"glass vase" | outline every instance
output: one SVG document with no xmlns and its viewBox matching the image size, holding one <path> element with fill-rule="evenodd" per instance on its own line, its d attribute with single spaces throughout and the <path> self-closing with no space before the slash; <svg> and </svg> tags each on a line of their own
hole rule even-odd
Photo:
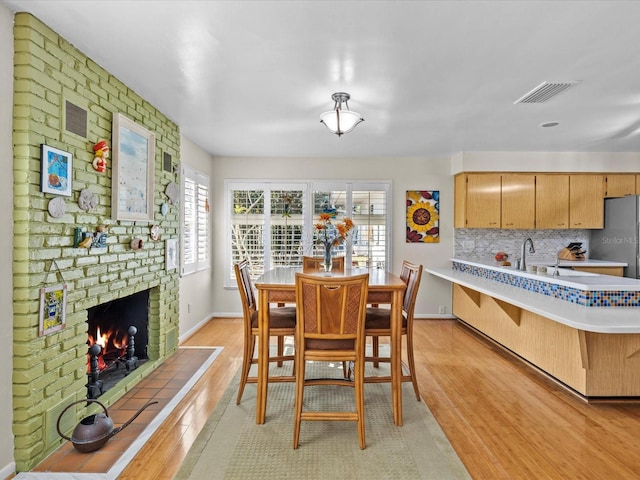
<svg viewBox="0 0 640 480">
<path fill-rule="evenodd" d="M 331 272 L 332 268 L 332 254 L 331 247 L 326 247 L 325 249 L 323 261 L 323 265 L 324 271 L 328 273 Z"/>
</svg>

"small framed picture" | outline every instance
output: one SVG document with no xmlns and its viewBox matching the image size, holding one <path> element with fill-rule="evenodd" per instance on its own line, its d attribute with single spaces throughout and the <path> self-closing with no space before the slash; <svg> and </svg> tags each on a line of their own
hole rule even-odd
<svg viewBox="0 0 640 480">
<path fill-rule="evenodd" d="M 178 239 L 167 239 L 165 242 L 165 256 L 166 270 L 168 271 L 176 269 L 178 266 Z"/>
<path fill-rule="evenodd" d="M 40 293 L 40 306 L 39 329 L 39 335 L 41 336 L 49 334 L 64 328 L 66 324 L 66 308 L 67 284 L 60 284 L 54 286 L 41 288 Z"/>
<path fill-rule="evenodd" d="M 50 193 L 59 195 L 72 196 L 72 163 L 73 157 L 71 153 L 63 151 L 47 145 L 41 144 L 41 191 L 45 193 Z"/>
</svg>

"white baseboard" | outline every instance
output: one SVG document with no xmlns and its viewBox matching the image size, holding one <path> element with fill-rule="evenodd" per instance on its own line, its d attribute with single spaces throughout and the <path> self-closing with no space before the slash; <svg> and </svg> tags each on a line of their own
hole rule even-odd
<svg viewBox="0 0 640 480">
<path fill-rule="evenodd" d="M 194 326 L 186 332 L 182 333 L 179 337 L 179 345 L 194 334 L 207 322 L 213 317 L 217 314 L 210 314 L 205 317 Z M 242 314 L 239 315 L 242 316 Z"/>
<path fill-rule="evenodd" d="M 15 462 L 11 462 L 0 470 L 0 479 L 6 479 L 10 477 L 8 476 L 14 475 L 16 466 Z"/>
</svg>

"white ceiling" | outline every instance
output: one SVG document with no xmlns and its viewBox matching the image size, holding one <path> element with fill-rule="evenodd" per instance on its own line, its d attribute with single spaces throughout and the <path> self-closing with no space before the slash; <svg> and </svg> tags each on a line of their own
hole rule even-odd
<svg viewBox="0 0 640 480">
<path fill-rule="evenodd" d="M 640 1 L 226 1 L 0 0 L 11 11 L 29 11 L 175 121 L 185 136 L 214 155 L 276 157 L 446 156 L 461 151 L 640 151 Z M 350 108 L 366 118 L 354 131 L 339 138 L 319 123 L 319 114 L 334 107 L 330 94 L 341 90 L 351 94 Z M 544 81 L 576 81 L 581 82 L 543 104 L 513 104 L 516 100 Z M 556 128 L 540 128 L 541 122 L 560 121 Z"/>
</svg>

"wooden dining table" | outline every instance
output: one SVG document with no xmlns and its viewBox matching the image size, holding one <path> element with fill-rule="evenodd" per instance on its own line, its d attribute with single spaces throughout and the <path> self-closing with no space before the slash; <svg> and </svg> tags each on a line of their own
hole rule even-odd
<svg viewBox="0 0 640 480">
<path fill-rule="evenodd" d="M 402 369 L 401 355 L 402 345 L 402 306 L 404 293 L 406 286 L 400 277 L 380 269 L 348 268 L 343 272 L 319 273 L 316 275 L 347 276 L 369 273 L 367 304 L 389 304 L 392 311 L 391 317 L 390 360 L 393 416 L 395 425 L 402 426 Z M 302 268 L 288 267 L 279 267 L 266 272 L 257 279 L 254 283 L 258 293 L 258 358 L 256 424 L 265 423 L 269 377 L 269 354 L 270 350 L 269 333 L 269 317 L 270 305 L 286 303 L 291 304 L 295 303 L 295 273 L 302 272 Z"/>
</svg>

